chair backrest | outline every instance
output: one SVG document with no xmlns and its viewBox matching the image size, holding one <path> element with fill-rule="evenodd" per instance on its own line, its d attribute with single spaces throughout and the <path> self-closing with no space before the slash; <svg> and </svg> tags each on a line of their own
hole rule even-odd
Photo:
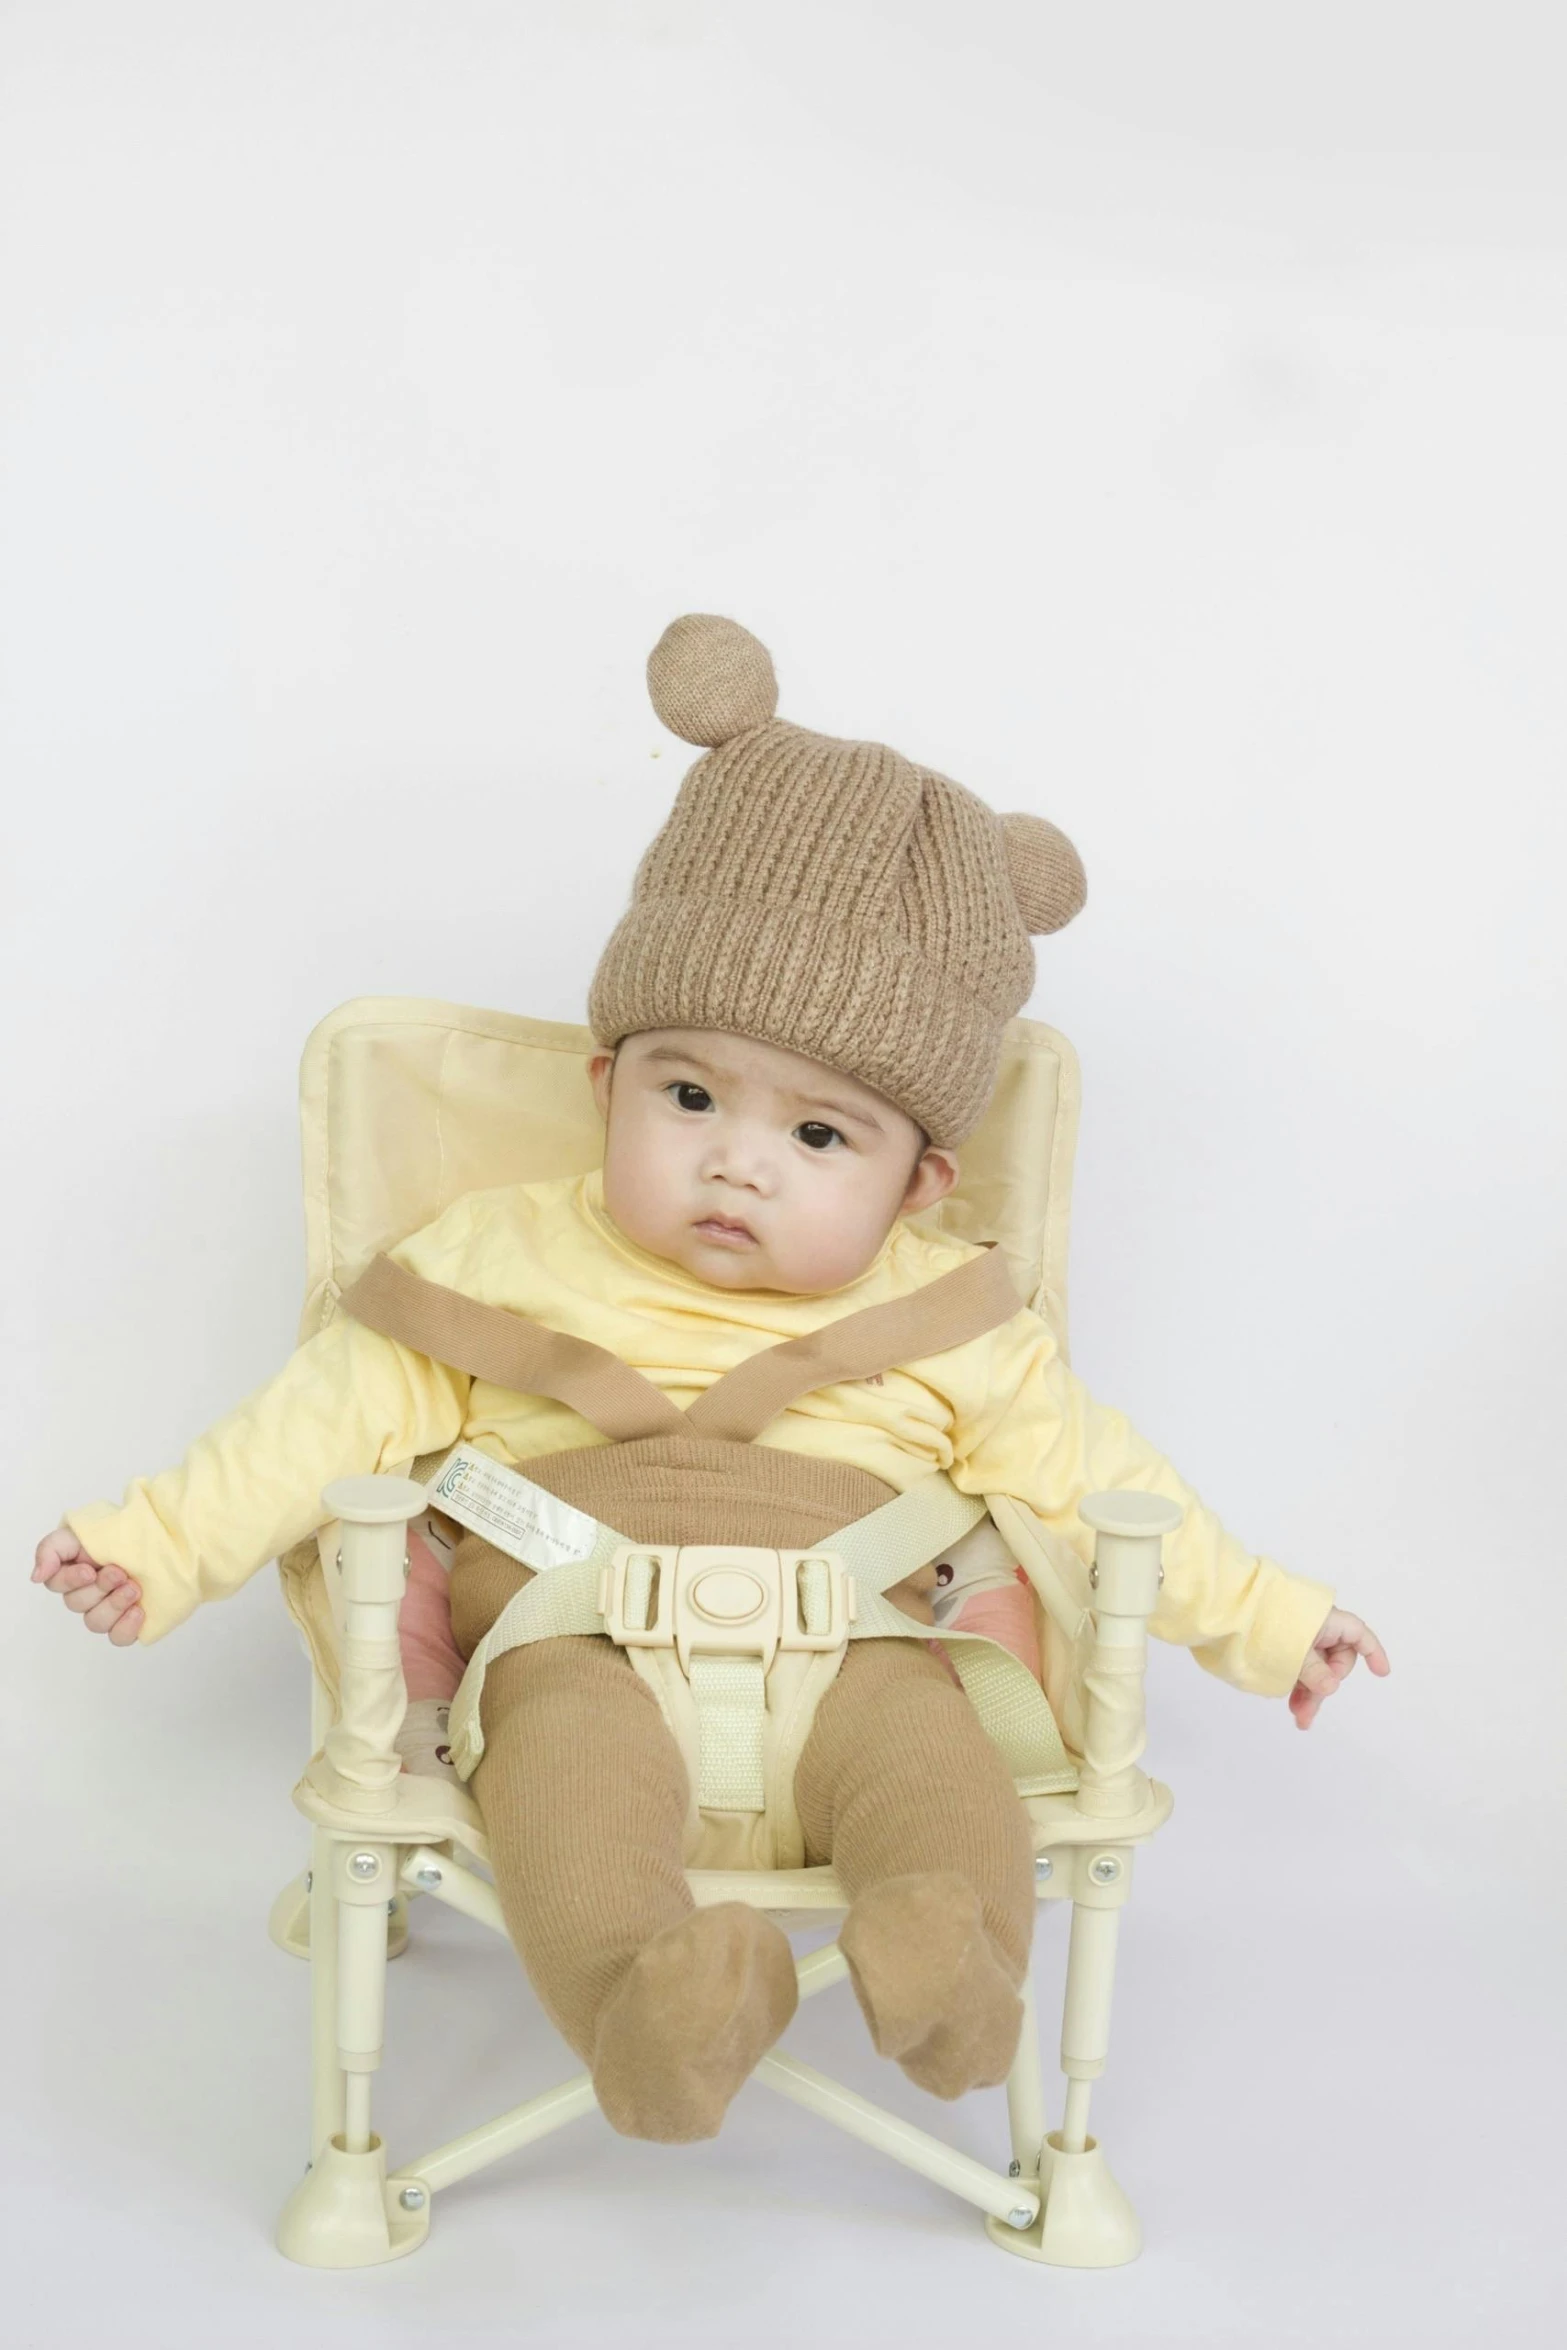
<svg viewBox="0 0 1567 2350">
<path fill-rule="evenodd" d="M 422 999 L 365 997 L 345 1004 L 316 1026 L 305 1046 L 300 1083 L 309 1282 L 300 1336 L 309 1336 L 332 1318 L 338 1297 L 375 1255 L 430 1222 L 466 1192 L 588 1171 L 600 1162 L 603 1131 L 585 1072 L 595 1044 L 587 1028 Z M 1068 1221 L 1079 1095 L 1077 1058 L 1065 1038 L 1041 1023 L 1014 1019 L 1006 1031 L 996 1092 L 984 1122 L 959 1153 L 961 1181 L 948 1198 L 916 1220 L 962 1239 L 1000 1245 L 1020 1293 L 1044 1315 L 1066 1347 Z"/>
</svg>

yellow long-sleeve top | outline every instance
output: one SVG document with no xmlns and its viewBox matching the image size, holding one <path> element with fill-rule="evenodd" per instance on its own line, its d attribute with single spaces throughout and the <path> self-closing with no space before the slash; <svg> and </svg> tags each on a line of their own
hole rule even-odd
<svg viewBox="0 0 1567 2350">
<path fill-rule="evenodd" d="M 1168 1496 L 1187 1513 L 1165 1548 L 1166 1579 L 1151 1629 L 1236 1686 L 1266 1695 L 1287 1693 L 1332 1602 L 1332 1590 L 1247 1552 L 1124 1417 L 1097 1404 L 1063 1362 L 1052 1332 L 1036 1313 L 1025 1309 L 985 1336 L 881 1376 L 810 1392 L 780 1414 L 757 1441 L 853 1464 L 900 1490 L 939 1467 L 966 1493 L 1012 1495 L 1088 1555 L 1077 1503 L 1092 1490 L 1127 1486 Z M 177 1469 L 132 1483 L 122 1502 L 75 1509 L 65 1519 L 94 1559 L 121 1565 L 142 1587 L 145 1641 L 162 1637 L 204 1600 L 223 1596 L 322 1522 L 321 1489 L 334 1478 L 383 1469 L 467 1439 L 508 1464 L 604 1438 L 568 1406 L 470 1379 L 342 1315 L 298 1349 L 281 1372 L 198 1439 Z M 608 1218 L 598 1174 L 472 1193 L 389 1254 L 417 1275 L 600 1345 L 640 1371 L 682 1409 L 723 1373 L 763 1347 L 921 1288 L 978 1251 L 897 1221 L 872 1264 L 855 1282 L 824 1296 L 715 1289 L 633 1245 Z"/>
</svg>

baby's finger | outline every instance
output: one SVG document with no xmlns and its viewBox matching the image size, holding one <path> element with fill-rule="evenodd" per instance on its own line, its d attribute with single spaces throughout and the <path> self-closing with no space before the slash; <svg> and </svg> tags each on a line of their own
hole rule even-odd
<svg viewBox="0 0 1567 2350">
<path fill-rule="evenodd" d="M 1309 1684 L 1314 1696 L 1313 1717 L 1323 1703 L 1337 1692 L 1356 1661 L 1354 1648 L 1340 1645 L 1325 1652 L 1319 1652 L 1315 1660 L 1316 1670 L 1309 1676 Z M 1308 1679 L 1303 1669 L 1302 1679 Z"/>
<path fill-rule="evenodd" d="M 125 1580 L 122 1570 L 114 1569 L 95 1570 L 90 1583 L 65 1591 L 65 1605 L 74 1612 L 85 1613 Z M 110 1574 L 116 1578 L 115 1583 L 105 1580 Z"/>
<path fill-rule="evenodd" d="M 42 1578 L 44 1588 L 60 1595 L 92 1585 L 96 1586 L 98 1569 L 90 1560 L 79 1558 L 56 1566 L 53 1572 Z"/>
<path fill-rule="evenodd" d="M 1379 1638 L 1363 1619 L 1348 1611 L 1336 1610 L 1329 1620 L 1334 1630 L 1334 1645 L 1347 1645 L 1365 1657 L 1372 1671 L 1380 1676 L 1392 1670 Z"/>
<path fill-rule="evenodd" d="M 144 1611 L 139 1602 L 131 1605 L 110 1629 L 108 1636 L 112 1645 L 130 1645 L 135 1643 L 144 1620 Z"/>
<path fill-rule="evenodd" d="M 96 1633 L 107 1633 L 134 1602 L 136 1595 L 133 1587 L 117 1589 L 99 1600 L 98 1604 L 87 1611 L 84 1618 L 87 1628 Z"/>
<path fill-rule="evenodd" d="M 31 1580 L 43 1582 L 65 1562 L 82 1555 L 80 1545 L 68 1528 L 59 1528 L 44 1537 L 37 1545 Z"/>
</svg>

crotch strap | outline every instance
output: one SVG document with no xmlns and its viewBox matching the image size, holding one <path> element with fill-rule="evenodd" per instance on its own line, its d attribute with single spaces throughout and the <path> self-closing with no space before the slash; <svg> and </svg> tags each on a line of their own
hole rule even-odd
<svg viewBox="0 0 1567 2350">
<path fill-rule="evenodd" d="M 613 1442 L 674 1433 L 749 1442 L 801 1396 L 833 1383 L 860 1379 L 944 1352 L 1009 1321 L 1022 1308 L 999 1250 L 992 1247 L 906 1297 L 859 1310 L 810 1332 L 759 1351 L 719 1378 L 684 1412 L 643 1375 L 604 1348 L 421 1278 L 381 1254 L 339 1300 L 343 1310 L 372 1329 L 438 1361 L 517 1393 L 544 1395 L 573 1409 Z"/>
</svg>

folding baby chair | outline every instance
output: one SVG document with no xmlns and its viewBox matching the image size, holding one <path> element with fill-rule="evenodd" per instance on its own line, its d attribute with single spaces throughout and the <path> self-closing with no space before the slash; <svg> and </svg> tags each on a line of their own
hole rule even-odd
<svg viewBox="0 0 1567 2350">
<path fill-rule="evenodd" d="M 405 1771 L 395 1745 L 407 1706 L 397 1632 L 409 1526 L 427 1513 L 433 1459 L 327 1488 L 328 1524 L 280 1561 L 285 1595 L 313 1660 L 312 1759 L 294 1800 L 313 1826 L 311 1865 L 273 1904 L 272 1938 L 312 1965 L 311 2163 L 279 2221 L 279 2248 L 305 2264 L 344 2268 L 395 2259 L 424 2241 L 436 2192 L 594 2109 L 586 2072 L 392 2170 L 370 2120 L 371 2082 L 382 2057 L 386 1960 L 407 1940 L 407 1903 L 422 1893 L 503 1933 L 480 1811 L 460 1780 Z M 1027 2258 L 1065 2266 L 1112 2266 L 1137 2256 L 1140 2226 L 1087 2127 L 1092 2083 L 1104 2070 L 1119 1912 L 1130 1891 L 1133 1852 L 1170 1814 L 1170 1792 L 1143 1774 L 1145 1637 L 1161 1579 L 1160 1540 L 1180 1522 L 1179 1508 L 1151 1494 L 1095 1494 L 1079 1513 L 1095 1534 L 1092 1565 L 1015 1500 L 990 1498 L 990 1516 L 1033 1591 L 1044 1687 L 1077 1783 L 1066 1791 L 1020 1796 L 1032 1824 L 1038 1897 L 1072 1904 L 1061 2053 L 1067 2093 L 1060 2127 L 1046 2133 L 1033 1986 L 1007 2091 L 1012 2159 L 993 2170 L 777 2049 L 763 2058 L 753 2078 L 977 2206 L 993 2242 Z M 309 1283 L 300 1337 L 318 1332 L 370 1261 L 470 1191 L 585 1172 L 597 1164 L 603 1134 L 587 1081 L 588 1030 L 428 1001 L 365 998 L 332 1013 L 308 1039 L 301 1076 Z M 1015 1285 L 1066 1342 L 1065 1256 L 1079 1080 L 1071 1046 L 1047 1026 L 1017 1019 L 1008 1027 L 992 1109 L 962 1151 L 960 1186 L 921 1220 L 960 1239 L 997 1245 Z M 688 1871 L 697 1904 L 744 1900 L 799 1928 L 847 1907 L 830 1867 Z M 798 1962 L 802 1998 L 843 1980 L 847 1963 L 831 1944 Z"/>
</svg>

